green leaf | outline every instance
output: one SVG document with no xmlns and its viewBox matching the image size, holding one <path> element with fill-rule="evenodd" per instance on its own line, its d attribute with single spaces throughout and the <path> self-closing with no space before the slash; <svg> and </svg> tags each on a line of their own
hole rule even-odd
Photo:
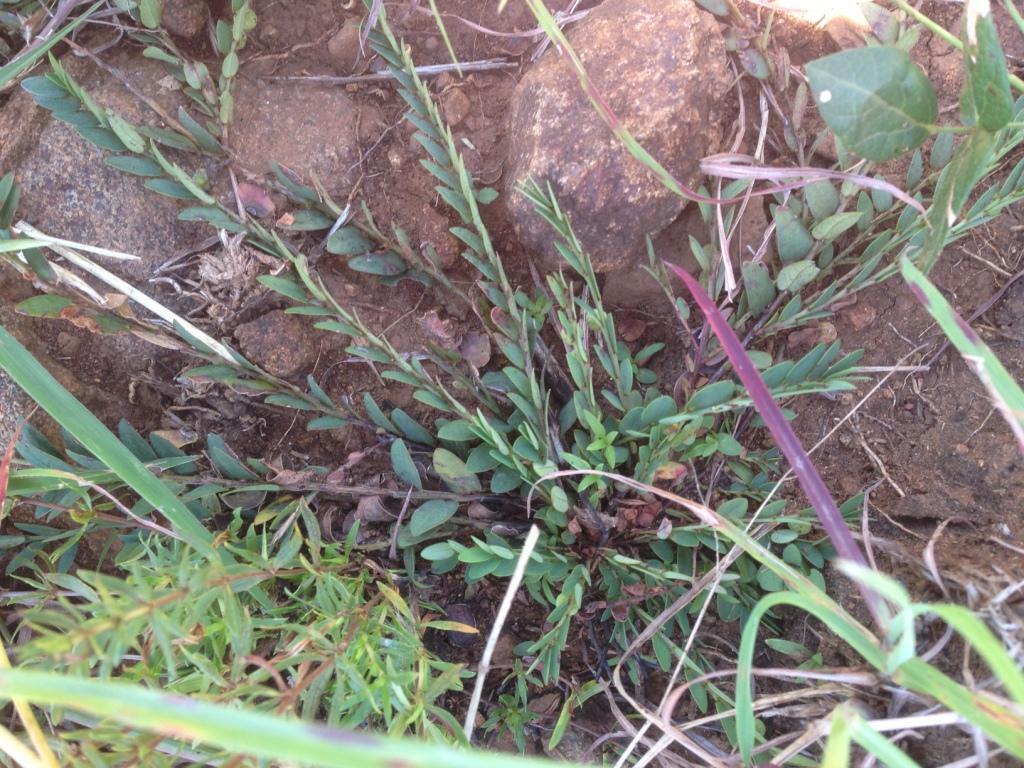
<svg viewBox="0 0 1024 768">
<path fill-rule="evenodd" d="M 52 76 L 41 75 L 25 78 L 21 83 L 21 88 L 31 95 L 38 101 L 40 99 L 59 99 L 67 96 L 68 92 L 64 87 L 53 79 Z"/>
<path fill-rule="evenodd" d="M 847 149 L 875 162 L 885 162 L 922 144 L 931 134 L 931 128 L 938 116 L 937 100 L 934 88 L 906 51 L 894 47 L 872 46 L 841 51 L 808 63 L 806 70 L 819 112 Z"/>
<path fill-rule="evenodd" d="M 936 170 L 941 169 L 948 164 L 952 156 L 954 144 L 954 134 L 951 132 L 943 132 L 936 137 L 932 145 L 929 157 L 929 163 L 932 168 Z"/>
<path fill-rule="evenodd" d="M 644 426 L 650 425 L 676 414 L 679 409 L 674 399 L 671 396 L 663 395 L 650 402 L 647 406 L 643 408 L 641 415 L 641 424 Z"/>
<path fill-rule="evenodd" d="M 478 478 L 468 468 L 465 462 L 452 452 L 444 448 L 435 448 L 433 456 L 433 467 L 438 476 L 444 481 L 453 492 L 463 494 L 476 493 L 480 492 L 482 487 Z"/>
<path fill-rule="evenodd" d="M 348 264 L 349 268 L 359 272 L 381 276 L 397 276 L 406 272 L 408 268 L 404 260 L 398 254 L 391 251 L 381 253 L 366 253 L 349 259 Z"/>
<path fill-rule="evenodd" d="M 430 561 L 439 561 L 446 560 L 456 555 L 455 551 L 448 542 L 439 542 L 428 546 L 420 551 L 420 556 L 424 559 Z"/>
<path fill-rule="evenodd" d="M 913 257 L 927 274 L 946 245 L 949 232 L 972 190 L 987 171 L 996 140 L 995 134 L 976 128 L 958 147 L 949 165 L 944 169 L 936 186 L 932 204 L 928 210 L 927 219 L 930 226 L 919 254 Z M 908 206 L 904 212 L 914 210 Z"/>
<path fill-rule="evenodd" d="M 399 432 L 398 428 L 388 418 L 369 392 L 364 392 L 363 399 L 363 403 L 367 414 L 376 426 L 390 433 L 395 434 Z"/>
<path fill-rule="evenodd" d="M 155 60 L 180 68 L 182 63 L 180 58 L 171 54 L 156 46 L 148 46 L 141 51 L 144 58 Z"/>
<path fill-rule="evenodd" d="M 239 58 L 236 51 L 230 51 L 224 59 L 222 63 L 221 72 L 222 76 L 229 79 L 233 78 L 237 75 L 239 67 Z"/>
<path fill-rule="evenodd" d="M 423 487 L 422 478 L 403 439 L 396 439 L 392 444 L 390 453 L 393 467 L 397 476 L 407 485 L 411 485 L 421 491 Z"/>
<path fill-rule="evenodd" d="M 118 436 L 121 441 L 140 461 L 149 462 L 157 460 L 157 454 L 150 445 L 127 420 L 122 419 L 118 424 Z"/>
<path fill-rule="evenodd" d="M 144 138 L 139 134 L 134 125 L 127 121 L 114 111 L 108 108 L 107 111 L 107 121 L 110 128 L 129 151 L 136 154 L 143 153 L 146 147 Z"/>
<path fill-rule="evenodd" d="M 776 281 L 779 290 L 796 292 L 813 280 L 821 270 L 811 261 L 807 260 L 788 265 L 780 271 Z"/>
<path fill-rule="evenodd" d="M 150 126 L 140 125 L 138 128 L 139 133 L 159 143 L 171 148 L 183 151 L 190 152 L 196 151 L 197 147 L 190 139 L 175 132 Z"/>
<path fill-rule="evenodd" d="M 826 242 L 831 242 L 860 221 L 862 213 L 858 211 L 849 211 L 834 214 L 820 222 L 812 229 L 812 234 L 815 239 Z"/>
<path fill-rule="evenodd" d="M 38 295 L 20 302 L 15 308 L 18 313 L 35 317 L 56 318 L 61 317 L 61 312 L 67 308 L 73 306 L 73 302 L 64 297 L 56 295 Z"/>
<path fill-rule="evenodd" d="M 348 226 L 340 228 L 329 237 L 326 246 L 328 252 L 337 255 L 350 256 L 363 254 L 373 249 L 373 243 L 369 240 L 355 227 Z"/>
<path fill-rule="evenodd" d="M 257 281 L 269 289 L 288 298 L 290 298 L 298 302 L 304 302 L 308 300 L 305 290 L 295 281 L 289 278 L 271 275 L 262 275 L 257 277 Z"/>
<path fill-rule="evenodd" d="M 498 197 L 498 192 L 494 189 L 490 187 L 484 187 L 476 192 L 476 198 L 478 202 L 484 205 L 487 205 L 495 201 Z"/>
<path fill-rule="evenodd" d="M 184 108 L 179 108 L 178 113 L 178 118 L 182 125 L 188 132 L 197 145 L 210 154 L 219 155 L 223 155 L 223 150 L 217 138 L 195 120 L 191 116 Z"/>
<path fill-rule="evenodd" d="M 514 470 L 510 468 L 502 466 L 495 470 L 491 480 L 491 491 L 496 494 L 501 494 L 508 493 L 519 487 L 523 481 L 519 474 Z"/>
<path fill-rule="evenodd" d="M 777 295 L 776 288 L 766 268 L 761 264 L 756 264 L 752 262 L 747 262 L 742 265 L 742 277 L 749 309 L 751 314 L 755 316 L 760 315 L 771 303 Z"/>
<path fill-rule="evenodd" d="M 986 130 L 999 131 L 1013 118 L 1014 105 L 1009 83 L 1006 61 L 992 17 L 989 0 L 967 0 L 965 7 L 963 44 L 963 59 L 966 72 L 962 96 L 962 107 L 966 117 Z"/>
<path fill-rule="evenodd" d="M 311 420 L 307 425 L 307 429 L 311 431 L 336 429 L 342 427 L 347 426 L 350 422 L 342 418 L 331 416 L 323 416 Z"/>
<path fill-rule="evenodd" d="M 813 239 L 802 221 L 786 206 L 777 206 L 774 213 L 774 220 L 776 225 L 775 236 L 776 246 L 780 259 L 784 264 L 803 259 L 810 251 L 814 243 Z M 815 194 L 811 189 L 814 185 L 810 185 L 805 192 L 809 205 Z M 829 212 L 834 211 L 838 203 L 837 199 Z M 828 183 L 827 188 L 835 193 L 834 187 Z M 824 218 L 828 213 L 816 218 Z"/>
<path fill-rule="evenodd" d="M 20 198 L 20 186 L 16 183 L 15 178 L 13 173 L 8 173 L 0 179 L 0 229 L 8 228 L 13 221 Z"/>
<path fill-rule="evenodd" d="M 533 757 L 470 750 L 408 738 L 383 738 L 364 731 L 351 731 L 312 725 L 307 721 L 259 712 L 234 704 L 214 704 L 201 698 L 165 693 L 122 681 L 81 678 L 51 671 L 0 670 L 0 691 L 5 699 L 15 697 L 56 709 L 83 712 L 94 719 L 115 722 L 130 730 L 151 733 L 156 741 L 173 723 L 174 733 L 187 734 L 189 741 L 230 753 L 251 756 L 267 764 L 298 764 L 323 768 L 384 768 L 401 765 L 416 768 L 464 768 L 471 765 L 487 768 L 549 768 L 551 762 Z M 396 653 L 374 648 L 387 662 Z M 390 677 L 384 677 L 386 696 L 392 696 Z"/>
<path fill-rule="evenodd" d="M 318 210 L 312 209 L 303 209 L 293 213 L 293 222 L 284 228 L 293 231 L 319 231 L 328 229 L 334 224 L 333 220 Z"/>
<path fill-rule="evenodd" d="M 732 398 L 735 391 L 735 383 L 730 380 L 723 380 L 708 385 L 695 392 L 688 400 L 686 406 L 688 411 L 700 411 L 726 403 Z"/>
<path fill-rule="evenodd" d="M 415 509 L 412 514 L 409 521 L 409 531 L 413 536 L 418 537 L 444 524 L 454 516 L 458 509 L 458 503 L 454 501 L 441 499 L 431 499 Z"/>
<path fill-rule="evenodd" d="M 840 195 L 834 184 L 825 178 L 807 185 L 804 190 L 804 198 L 815 222 L 820 221 L 835 213 L 841 201 Z"/>
<path fill-rule="evenodd" d="M 729 15 L 729 6 L 726 0 L 697 0 L 697 3 L 706 10 L 715 15 L 725 17 Z"/>
<path fill-rule="evenodd" d="M 257 478 L 247 467 L 238 460 L 222 438 L 215 433 L 210 433 L 207 438 L 207 452 L 212 463 L 228 478 L 236 480 L 251 480 Z"/>
<path fill-rule="evenodd" d="M 415 442 L 425 445 L 434 445 L 434 439 L 430 432 L 400 408 L 396 408 L 392 410 L 391 419 L 401 432 L 409 439 Z"/>
<path fill-rule="evenodd" d="M 129 155 L 115 155 L 107 157 L 104 161 L 107 165 L 125 173 L 145 177 L 163 177 L 163 170 L 157 163 L 149 158 Z"/>
<path fill-rule="evenodd" d="M 150 29 L 155 29 L 160 26 L 162 11 L 162 0 L 139 0 L 139 17 L 144 26 Z"/>
<path fill-rule="evenodd" d="M 145 187 L 162 195 L 175 199 L 188 201 L 192 201 L 196 199 L 194 195 L 184 186 L 178 182 L 167 178 L 154 178 L 145 182 Z"/>
<path fill-rule="evenodd" d="M 437 434 L 440 439 L 454 442 L 469 442 L 478 439 L 477 435 L 473 431 L 470 424 L 464 420 L 454 420 L 445 424 L 439 429 Z"/>
<path fill-rule="evenodd" d="M 565 491 L 559 485 L 553 485 L 551 489 L 551 503 L 555 510 L 564 514 L 569 508 L 569 500 Z"/>
<path fill-rule="evenodd" d="M 228 213 L 215 206 L 199 206 L 186 208 L 179 213 L 178 219 L 182 221 L 199 221 L 204 222 L 218 229 L 223 229 L 230 232 L 238 233 L 246 231 L 245 226 L 231 217 Z"/>
<path fill-rule="evenodd" d="M 113 131 L 106 128 L 98 127 L 89 127 L 75 126 L 76 132 L 85 139 L 96 146 L 102 149 L 113 152 L 123 152 L 126 148 L 124 144 Z M 90 118 L 92 117 L 86 113 L 79 113 Z"/>
</svg>

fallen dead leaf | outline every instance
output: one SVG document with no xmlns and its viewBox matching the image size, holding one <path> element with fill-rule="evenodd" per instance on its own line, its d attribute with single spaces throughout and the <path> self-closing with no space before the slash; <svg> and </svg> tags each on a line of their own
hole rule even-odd
<svg viewBox="0 0 1024 768">
<path fill-rule="evenodd" d="M 459 347 L 459 351 L 468 364 L 477 369 L 485 368 L 491 357 L 491 346 L 489 337 L 484 334 L 470 332 L 465 335 Z"/>
<path fill-rule="evenodd" d="M 436 310 L 431 310 L 418 319 L 420 326 L 441 346 L 448 349 L 457 349 L 462 341 L 461 334 L 451 319 L 442 319 Z"/>
<path fill-rule="evenodd" d="M 269 193 L 261 187 L 247 182 L 240 182 L 237 187 L 237 196 L 243 207 L 249 214 L 258 219 L 262 219 L 275 213 L 276 207 Z"/>
<path fill-rule="evenodd" d="M 364 496 L 358 500 L 355 517 L 363 522 L 385 522 L 391 520 L 393 517 L 383 504 L 378 496 Z"/>
<path fill-rule="evenodd" d="M 630 343 L 636 341 L 642 337 L 647 327 L 647 323 L 639 318 L 628 316 L 616 320 L 616 325 L 618 329 L 620 337 L 625 341 Z"/>
</svg>

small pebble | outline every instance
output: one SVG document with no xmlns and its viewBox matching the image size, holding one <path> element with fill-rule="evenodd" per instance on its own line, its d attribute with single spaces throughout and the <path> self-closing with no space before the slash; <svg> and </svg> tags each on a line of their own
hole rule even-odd
<svg viewBox="0 0 1024 768">
<path fill-rule="evenodd" d="M 330 38 L 327 44 L 328 52 L 334 60 L 345 67 L 353 67 L 360 55 L 360 33 L 358 25 L 351 22 L 346 22 L 339 31 Z"/>
<path fill-rule="evenodd" d="M 468 115 L 472 107 L 469 97 L 460 89 L 453 89 L 444 95 L 443 100 L 443 109 L 446 122 L 453 127 L 460 125 Z"/>
</svg>

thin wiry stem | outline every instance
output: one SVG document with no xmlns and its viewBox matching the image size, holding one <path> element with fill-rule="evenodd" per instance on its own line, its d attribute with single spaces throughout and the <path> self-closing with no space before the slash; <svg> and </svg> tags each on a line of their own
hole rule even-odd
<svg viewBox="0 0 1024 768">
<path fill-rule="evenodd" d="M 528 533 L 514 571 L 509 582 L 480 662 L 473 692 L 464 723 L 464 730 L 467 740 L 471 740 L 485 680 L 498 639 L 522 580 L 528 563 L 539 538 L 540 529 L 534 524 Z"/>
</svg>

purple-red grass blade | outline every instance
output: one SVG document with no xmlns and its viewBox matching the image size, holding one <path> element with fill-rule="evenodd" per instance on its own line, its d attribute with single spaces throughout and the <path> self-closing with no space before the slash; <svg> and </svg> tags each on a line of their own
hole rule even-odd
<svg viewBox="0 0 1024 768">
<path fill-rule="evenodd" d="M 803 446 L 785 418 L 753 362 L 729 324 L 697 280 L 676 265 L 666 262 L 666 266 L 682 279 L 707 319 L 759 413 L 785 456 L 817 515 L 821 525 L 842 558 L 867 567 L 866 561 L 847 526 L 835 502 Z M 865 585 L 858 583 L 867 603 L 873 610 L 878 604 L 878 597 Z"/>
</svg>

